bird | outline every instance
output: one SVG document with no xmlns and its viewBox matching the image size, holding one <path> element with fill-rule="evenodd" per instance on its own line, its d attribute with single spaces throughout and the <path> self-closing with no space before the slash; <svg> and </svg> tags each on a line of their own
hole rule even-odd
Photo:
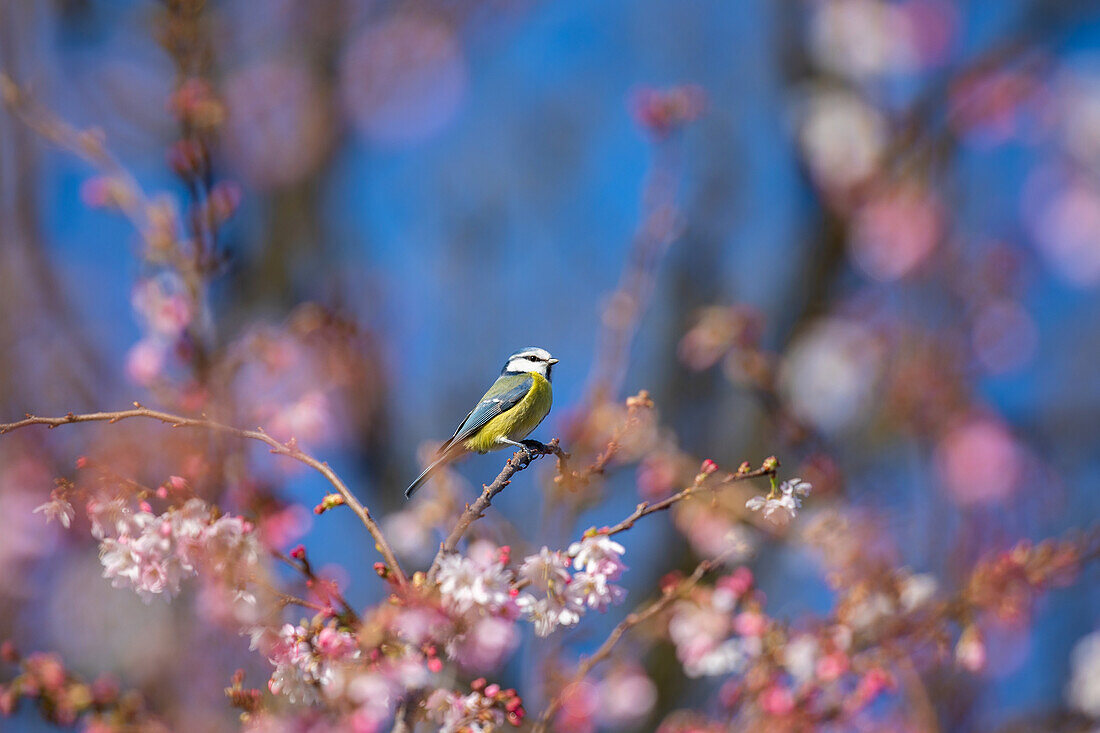
<svg viewBox="0 0 1100 733">
<path fill-rule="evenodd" d="M 535 346 L 518 350 L 509 356 L 498 378 L 459 425 L 452 436 L 437 451 L 435 460 L 423 470 L 404 492 L 407 499 L 428 480 L 437 469 L 458 459 L 469 453 L 483 453 L 509 447 L 527 448 L 524 440 L 550 412 L 552 404 L 552 368 L 559 361 L 546 350 Z"/>
</svg>

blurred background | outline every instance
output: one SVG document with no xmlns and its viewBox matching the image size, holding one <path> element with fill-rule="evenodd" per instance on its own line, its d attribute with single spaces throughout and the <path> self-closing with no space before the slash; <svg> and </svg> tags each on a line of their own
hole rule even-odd
<svg viewBox="0 0 1100 733">
<path fill-rule="evenodd" d="M 951 588 L 985 554 L 1094 523 L 1100 506 L 1100 8 L 1093 2 L 818 0 L 396 1 L 0 0 L 0 67 L 23 91 L 0 117 L 0 419 L 146 404 L 212 415 L 295 439 L 335 467 L 378 517 L 408 567 L 425 567 L 439 541 L 435 524 L 499 472 L 503 455 L 471 458 L 418 509 L 400 494 L 436 440 L 446 438 L 516 348 L 538 344 L 556 355 L 554 411 L 534 437 L 583 443 L 600 408 L 646 388 L 656 404 L 661 443 L 730 468 L 777 454 L 785 471 L 815 483 L 807 516 L 840 508 L 868 528 L 868 547 Z M 0 442 L 0 636 L 61 653 L 77 670 L 110 671 L 156 700 L 170 684 L 185 694 L 159 704 L 192 730 L 232 726 L 220 692 L 238 665 L 267 674 L 237 635 L 194 623 L 185 604 L 144 604 L 100 579 L 92 543 L 30 514 L 81 454 L 126 476 L 181 474 L 238 510 L 269 502 L 271 542 L 284 549 L 301 540 L 358 605 L 381 599 L 371 542 L 349 511 L 311 517 L 325 481 L 256 450 L 222 446 L 214 461 L 204 437 L 125 424 L 12 434 Z M 1074 701 L 1065 696 L 1075 642 L 1100 628 L 1100 575 L 1090 566 L 1070 589 L 1056 591 L 988 639 L 989 666 L 979 676 L 931 675 L 927 682 L 943 730 L 1053 730 Z M 674 481 L 667 461 L 647 448 L 585 494 L 561 494 L 542 465 L 520 476 L 494 505 L 496 538 L 561 548 L 586 527 L 614 523 Z M 593 649 L 665 571 L 691 567 L 736 521 L 678 514 L 625 533 L 628 603 L 549 643 L 569 658 Z M 834 604 L 827 557 L 795 536 L 754 532 L 752 565 L 778 618 L 827 613 Z M 662 655 L 645 657 L 658 690 L 637 719 L 608 726 L 649 731 L 670 708 L 705 699 L 714 689 L 661 680 Z M 503 676 L 518 687 L 538 677 L 545 649 L 526 637 Z M 36 731 L 33 714 L 0 724 Z"/>
</svg>

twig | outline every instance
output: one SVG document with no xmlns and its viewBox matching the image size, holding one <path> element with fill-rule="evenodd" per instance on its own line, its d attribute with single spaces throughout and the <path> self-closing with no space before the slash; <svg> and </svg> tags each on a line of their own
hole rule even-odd
<svg viewBox="0 0 1100 733">
<path fill-rule="evenodd" d="M 597 664 L 609 657 L 614 647 L 627 631 L 653 617 L 668 607 L 684 593 L 696 585 L 705 575 L 722 562 L 726 552 L 715 557 L 701 562 L 690 575 L 643 610 L 632 612 L 616 626 L 595 653 L 581 661 L 574 675 L 552 699 L 543 712 L 533 730 L 534 733 L 544 733 L 550 721 L 562 704 L 562 695 L 569 687 L 582 681 Z"/>
<path fill-rule="evenodd" d="M 639 518 L 660 511 L 669 509 L 673 505 L 691 496 L 704 488 L 701 484 L 696 483 L 669 497 L 653 504 L 646 502 L 640 502 L 632 514 L 617 524 L 605 530 L 599 531 L 600 534 L 611 535 L 616 534 L 631 528 Z M 767 476 L 775 476 L 778 466 L 764 466 L 755 470 L 728 474 L 719 485 L 708 488 L 709 491 L 714 492 L 727 485 L 745 480 Z"/>
<path fill-rule="evenodd" d="M 568 471 L 563 461 L 559 461 L 559 475 L 554 478 L 554 482 L 574 491 L 589 484 L 593 476 L 603 476 L 608 465 L 620 449 L 622 440 L 627 433 L 640 422 L 640 411 L 653 409 L 654 404 L 647 390 L 642 390 L 626 399 L 627 413 L 626 418 L 614 428 L 610 440 L 591 465 L 579 471 Z"/>
<path fill-rule="evenodd" d="M 286 456 L 306 465 L 321 473 L 341 495 L 346 503 L 356 514 L 375 540 L 376 548 L 383 557 L 400 585 L 404 585 L 407 580 L 393 552 L 380 529 L 367 508 L 361 504 L 343 481 L 327 464 L 300 450 L 293 438 L 284 443 L 272 437 L 261 429 L 249 430 L 237 428 L 204 418 L 187 417 L 149 409 L 136 402 L 133 409 L 110 412 L 100 412 L 80 414 L 69 413 L 61 417 L 43 417 L 28 414 L 23 420 L 0 425 L 0 435 L 14 430 L 32 425 L 46 425 L 49 429 L 66 424 L 88 422 L 106 422 L 111 423 L 130 418 L 149 418 L 176 427 L 197 427 L 257 441 L 267 444 L 273 454 Z"/>
<path fill-rule="evenodd" d="M 297 561 L 277 550 L 272 550 L 270 554 L 299 573 L 306 579 L 308 588 L 315 588 L 315 592 L 324 600 L 331 609 L 331 605 L 325 597 L 326 595 L 340 604 L 344 608 L 344 613 L 351 626 L 360 623 L 358 614 L 341 592 L 336 584 L 332 583 L 330 588 L 319 584 L 326 583 L 326 579 L 317 576 L 310 562 L 304 555 Z M 323 611 L 325 606 L 319 606 Z"/>
<path fill-rule="evenodd" d="M 490 506 L 493 498 L 507 486 L 515 474 L 527 468 L 533 460 L 541 456 L 553 454 L 557 456 L 561 465 L 569 456 L 560 447 L 556 437 L 547 444 L 539 444 L 529 440 L 525 448 L 517 451 L 506 462 L 504 467 L 493 482 L 484 486 L 481 494 L 473 504 L 467 505 L 466 509 L 450 533 L 440 547 L 429 569 L 427 577 L 429 582 L 433 581 L 445 556 L 455 551 L 458 543 L 474 521 L 483 516 L 483 512 Z"/>
<path fill-rule="evenodd" d="M 106 147 L 101 133 L 95 130 L 80 130 L 58 118 L 36 104 L 32 97 L 25 91 L 6 73 L 0 71 L 0 100 L 31 129 L 53 144 L 83 159 L 104 175 L 113 178 L 121 184 L 127 195 L 120 198 L 116 203 L 135 228 L 146 238 L 150 237 L 151 226 L 148 215 L 152 204 L 136 180 Z"/>
</svg>

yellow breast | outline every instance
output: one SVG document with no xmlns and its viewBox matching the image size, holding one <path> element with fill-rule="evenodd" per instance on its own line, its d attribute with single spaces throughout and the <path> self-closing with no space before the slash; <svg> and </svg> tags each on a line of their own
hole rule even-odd
<svg viewBox="0 0 1100 733">
<path fill-rule="evenodd" d="M 496 441 L 500 436 L 515 441 L 520 441 L 528 436 L 548 414 L 552 405 L 552 388 L 550 382 L 539 374 L 531 374 L 533 385 L 521 402 L 513 408 L 489 421 L 478 433 L 465 442 L 466 449 L 480 453 L 509 447 Z"/>
</svg>

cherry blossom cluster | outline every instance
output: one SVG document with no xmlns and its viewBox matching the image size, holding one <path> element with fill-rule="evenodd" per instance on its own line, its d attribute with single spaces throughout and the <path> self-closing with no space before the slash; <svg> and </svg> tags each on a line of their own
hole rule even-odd
<svg viewBox="0 0 1100 733">
<path fill-rule="evenodd" d="M 437 689 L 427 698 L 426 705 L 429 720 L 438 724 L 440 733 L 487 733 L 500 729 L 506 722 L 516 727 L 520 726 L 526 714 L 521 698 L 514 689 L 502 689 L 497 683 L 490 684 L 482 677 L 471 682 L 471 693 L 462 694 L 446 689 Z"/>
<path fill-rule="evenodd" d="M 807 631 L 790 631 L 763 611 L 764 595 L 753 588 L 753 574 L 744 567 L 718 579 L 712 587 L 696 587 L 689 597 L 676 602 L 669 613 L 667 631 L 687 677 L 727 677 L 719 697 L 728 713 L 755 727 L 764 719 L 779 720 L 792 729 L 851 716 L 864 709 L 876 697 L 893 686 L 893 676 L 869 655 L 861 655 L 855 644 L 853 630 L 842 623 L 826 623 Z M 705 723 L 690 723 L 673 715 L 661 730 L 710 730 Z"/>
<path fill-rule="evenodd" d="M 504 546 L 495 553 L 487 544 L 475 543 L 469 556 L 449 555 L 441 560 L 437 577 L 440 592 L 446 609 L 453 614 L 462 615 L 515 617 L 515 594 L 512 590 L 513 576 L 507 565 L 510 555 L 510 547 Z"/>
<path fill-rule="evenodd" d="M 303 620 L 299 625 L 285 624 L 280 631 L 276 641 L 269 652 L 269 661 L 276 666 L 268 685 L 272 693 L 285 695 L 291 702 L 315 703 L 320 701 L 322 689 L 331 686 L 335 678 L 337 667 L 358 659 L 360 654 L 356 637 L 350 632 L 336 628 L 334 620 L 315 632 Z"/>
<path fill-rule="evenodd" d="M 238 516 L 218 515 L 204 502 L 196 497 L 156 515 L 149 504 L 142 500 L 136 510 L 127 500 L 94 498 L 87 503 L 87 511 L 93 537 L 99 541 L 99 551 L 104 576 L 117 588 L 131 588 L 146 602 L 159 595 L 169 598 L 179 593 L 181 580 L 197 575 L 200 565 L 209 568 L 211 575 L 235 594 L 236 599 L 251 604 L 256 600 L 247 587 L 260 563 L 260 545 L 251 523 Z M 56 496 L 39 508 L 49 518 L 57 517 L 64 526 L 69 526 L 74 515 L 72 508 L 66 499 Z"/>
<path fill-rule="evenodd" d="M 589 607 L 604 613 L 611 604 L 621 602 L 626 591 L 614 583 L 626 568 L 622 561 L 624 548 L 608 536 L 593 529 L 566 551 L 552 551 L 546 547 L 524 559 L 516 573 L 507 567 L 509 552 L 506 546 L 494 557 L 481 552 L 481 557 L 452 555 L 441 560 L 437 581 L 444 606 L 449 613 L 472 619 L 497 619 L 494 631 L 503 631 L 504 624 L 521 615 L 534 624 L 537 636 L 546 636 L 559 626 L 574 626 Z"/>
<path fill-rule="evenodd" d="M 592 608 L 604 613 L 610 605 L 619 603 L 625 596 L 625 590 L 612 582 L 619 579 L 626 567 L 622 562 L 624 548 L 605 534 L 590 529 L 581 541 L 571 544 L 567 553 L 551 551 L 545 546 L 536 554 L 526 557 L 519 570 L 519 577 L 525 588 L 517 597 L 517 604 L 527 620 L 533 622 L 537 636 L 547 636 L 559 626 L 572 626 L 578 623 L 586 609 Z M 570 573 L 571 564 L 576 572 Z"/>
<path fill-rule="evenodd" d="M 749 661 L 760 654 L 762 647 L 760 638 L 767 627 L 768 620 L 757 610 L 749 610 L 749 596 L 754 580 L 751 571 L 742 567 L 718 580 L 712 589 L 699 589 L 694 598 L 679 601 L 673 606 L 668 625 L 668 634 L 676 649 L 677 656 L 688 677 L 714 676 L 744 671 Z"/>
<path fill-rule="evenodd" d="M 354 629 L 343 625 L 326 612 L 294 625 L 288 623 L 275 632 L 260 626 L 252 630 L 252 647 L 265 653 L 275 668 L 268 682 L 269 691 L 297 704 L 349 711 L 336 728 L 371 733 L 379 730 L 392 717 L 398 701 L 407 690 L 424 688 L 441 666 L 434 654 L 434 645 L 453 631 L 451 627 L 418 608 L 398 609 L 385 603 Z M 249 730 L 282 730 L 274 719 L 259 717 Z"/>
<path fill-rule="evenodd" d="M 483 642 L 469 637 L 493 633 L 473 630 L 465 625 L 480 613 L 474 604 L 452 618 L 453 601 L 444 598 L 440 606 L 433 605 L 427 596 L 416 595 L 377 606 L 354 628 L 342 624 L 326 612 L 294 625 L 288 623 L 276 632 L 259 627 L 252 631 L 252 648 L 264 651 L 275 668 L 267 685 L 270 691 L 292 702 L 321 709 L 352 711 L 343 715 L 335 729 L 348 729 L 368 733 L 381 730 L 410 689 L 429 691 L 421 703 L 424 713 L 446 731 L 482 731 L 508 723 L 518 726 L 526 714 L 514 690 L 505 690 L 482 679 L 475 680 L 468 695 L 456 693 L 432 681 L 444 668 L 439 653 L 446 645 L 448 654 L 465 666 L 468 661 L 461 656 L 467 648 Z M 278 729 L 275 719 L 257 715 L 249 729 L 259 731 Z M 497 664 L 502 655 L 489 653 L 490 662 Z M 489 639 L 489 646 L 499 646 L 499 639 Z M 240 699 L 246 691 L 234 689 L 235 696 Z M 487 615 L 479 620 L 493 622 L 496 617 Z"/>
</svg>

